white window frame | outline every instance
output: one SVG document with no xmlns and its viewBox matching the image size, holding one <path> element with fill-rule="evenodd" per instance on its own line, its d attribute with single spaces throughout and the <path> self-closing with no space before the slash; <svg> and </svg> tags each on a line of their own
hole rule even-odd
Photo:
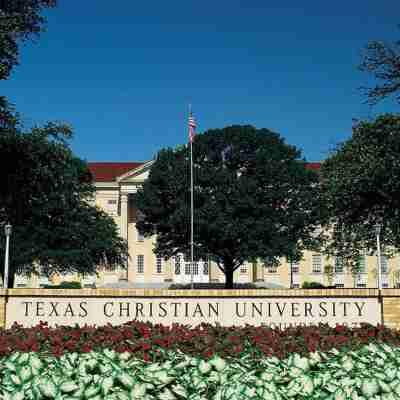
<svg viewBox="0 0 400 400">
<path fill-rule="evenodd" d="M 278 271 L 278 266 L 276 265 L 272 265 L 267 267 L 267 272 L 270 274 L 276 274 Z"/>
<path fill-rule="evenodd" d="M 162 258 L 163 257 L 157 256 L 156 259 L 156 273 L 158 274 L 162 274 L 163 265 Z"/>
<path fill-rule="evenodd" d="M 294 274 L 299 274 L 300 270 L 300 265 L 297 261 L 297 263 L 291 263 L 291 272 Z"/>
<path fill-rule="evenodd" d="M 136 268 L 137 274 L 144 274 L 144 255 L 140 254 L 138 255 L 137 256 L 137 270 Z"/>
<path fill-rule="evenodd" d="M 203 275 L 209 276 L 207 275 L 209 275 L 209 263 L 208 261 L 204 261 L 203 266 Z"/>
<path fill-rule="evenodd" d="M 198 275 L 199 273 L 199 265 L 198 261 L 194 261 L 193 264 L 193 275 Z"/>
<path fill-rule="evenodd" d="M 335 274 L 343 274 L 344 272 L 343 257 L 336 256 L 335 259 Z"/>
<path fill-rule="evenodd" d="M 313 254 L 312 257 L 312 273 L 315 274 L 321 274 L 322 272 L 322 255 L 320 254 Z M 314 260 L 318 260 L 318 262 L 317 262 Z M 319 268 L 316 268 L 317 267 Z"/>
<path fill-rule="evenodd" d="M 359 264 L 360 268 L 358 272 L 360 274 L 365 274 L 366 272 L 366 259 L 365 255 L 361 255 L 363 256 L 360 256 L 360 259 Z"/>
<path fill-rule="evenodd" d="M 184 265 L 185 275 L 191 275 L 191 266 L 190 264 L 192 263 L 185 261 Z"/>
<path fill-rule="evenodd" d="M 140 232 L 136 227 L 137 241 L 138 242 L 144 242 L 144 235 L 140 233 Z"/>
<path fill-rule="evenodd" d="M 382 274 L 388 274 L 389 270 L 389 264 L 387 256 L 383 255 L 381 257 L 381 264 L 380 262 L 381 270 Z"/>
<path fill-rule="evenodd" d="M 180 255 L 176 255 L 174 258 L 174 271 L 175 275 L 180 275 L 182 271 L 181 270 L 182 265 L 181 264 L 181 257 Z"/>
</svg>

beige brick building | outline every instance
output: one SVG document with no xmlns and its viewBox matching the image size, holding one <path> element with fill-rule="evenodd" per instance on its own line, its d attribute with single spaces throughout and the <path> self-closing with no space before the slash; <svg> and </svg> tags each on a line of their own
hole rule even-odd
<svg viewBox="0 0 400 400">
<path fill-rule="evenodd" d="M 191 283 L 190 263 L 182 256 L 166 261 L 157 257 L 153 252 L 154 238 L 145 238 L 136 230 L 137 212 L 132 196 L 141 186 L 147 177 L 152 161 L 143 163 L 88 163 L 94 177 L 96 189 L 95 203 L 113 217 L 123 238 L 127 239 L 129 247 L 129 259 L 127 268 L 112 272 L 100 271 L 96 276 L 75 276 L 59 277 L 54 280 L 80 280 L 83 286 L 111 286 L 125 283 L 134 287 L 166 287 L 172 283 Z M 377 258 L 373 256 L 366 256 L 360 261 L 364 272 L 354 276 L 346 270 L 338 259 L 329 259 L 321 254 L 306 252 L 300 263 L 290 265 L 284 259 L 278 268 L 266 268 L 261 263 L 255 264 L 247 263 L 235 272 L 234 282 L 253 282 L 263 286 L 290 288 L 298 288 L 306 281 L 320 282 L 325 285 L 348 288 L 377 288 Z M 199 260 L 194 267 L 194 281 L 203 283 L 212 282 L 225 282 L 224 274 L 214 265 L 205 260 Z M 383 287 L 392 288 L 400 286 L 400 257 L 388 259 L 382 256 Z M 39 287 L 49 283 L 46 277 L 35 277 L 27 278 L 19 275 L 16 280 L 16 287 Z M 311 163 L 308 168 L 319 169 L 319 163 Z"/>
</svg>

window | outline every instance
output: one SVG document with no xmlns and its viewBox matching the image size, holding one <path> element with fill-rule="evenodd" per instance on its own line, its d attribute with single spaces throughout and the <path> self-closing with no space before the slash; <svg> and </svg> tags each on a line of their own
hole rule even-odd
<svg viewBox="0 0 400 400">
<path fill-rule="evenodd" d="M 389 286 L 387 282 L 386 283 L 382 283 L 382 288 L 388 288 Z"/>
<path fill-rule="evenodd" d="M 139 242 L 143 242 L 144 240 L 144 236 L 137 228 L 137 241 Z"/>
<path fill-rule="evenodd" d="M 205 261 L 203 265 L 203 275 L 209 275 L 209 265 L 208 261 Z"/>
<path fill-rule="evenodd" d="M 272 274 L 273 273 L 277 273 L 277 270 L 278 266 L 276 265 L 269 265 L 267 271 L 267 272 Z"/>
<path fill-rule="evenodd" d="M 301 288 L 300 287 L 300 285 L 298 284 L 292 284 L 292 288 L 295 289 Z"/>
<path fill-rule="evenodd" d="M 336 284 L 335 287 L 338 288 L 344 288 L 344 284 L 342 283 L 338 284 Z"/>
<path fill-rule="evenodd" d="M 385 274 L 388 273 L 388 258 L 385 256 L 381 256 L 381 272 Z"/>
<path fill-rule="evenodd" d="M 116 200 L 108 200 L 108 204 L 110 205 L 114 205 L 118 203 L 117 202 Z"/>
<path fill-rule="evenodd" d="M 190 261 L 188 261 L 184 260 L 186 261 L 185 264 L 185 273 L 186 275 L 190 275 L 191 274 Z"/>
<path fill-rule="evenodd" d="M 341 257 L 336 257 L 335 260 L 335 273 L 339 274 L 343 273 L 343 258 Z"/>
<path fill-rule="evenodd" d="M 180 275 L 181 271 L 181 257 L 182 256 L 178 255 L 176 256 L 175 257 L 175 275 Z"/>
<path fill-rule="evenodd" d="M 357 283 L 357 288 L 366 288 L 367 287 L 365 283 Z"/>
<path fill-rule="evenodd" d="M 184 267 L 185 271 L 185 275 L 191 275 L 191 272 L 193 272 L 193 275 L 199 275 L 199 260 L 194 260 L 193 264 L 191 264 L 190 257 L 188 256 L 184 256 L 184 260 L 185 262 Z M 208 262 L 205 262 L 203 266 L 203 273 L 204 275 L 208 275 Z M 192 267 L 190 266 L 193 265 Z"/>
<path fill-rule="evenodd" d="M 245 265 L 241 265 L 240 270 L 240 274 L 247 274 L 247 266 Z"/>
<path fill-rule="evenodd" d="M 162 274 L 162 257 L 157 256 L 156 261 L 156 273 L 160 274 L 161 272 Z"/>
<path fill-rule="evenodd" d="M 365 256 L 360 256 L 357 262 L 358 272 L 359 273 L 365 273 L 366 271 L 366 269 Z"/>
<path fill-rule="evenodd" d="M 142 274 L 144 273 L 144 255 L 137 255 L 137 273 Z"/>
<path fill-rule="evenodd" d="M 199 266 L 197 261 L 196 260 L 193 264 L 193 275 L 198 275 L 199 271 L 199 267 L 198 269 Z"/>
<path fill-rule="evenodd" d="M 322 271 L 322 257 L 320 254 L 316 254 L 312 256 L 312 272 L 315 273 L 321 273 Z"/>
<path fill-rule="evenodd" d="M 299 273 L 299 263 L 291 263 L 291 270 L 293 274 L 295 274 Z"/>
</svg>

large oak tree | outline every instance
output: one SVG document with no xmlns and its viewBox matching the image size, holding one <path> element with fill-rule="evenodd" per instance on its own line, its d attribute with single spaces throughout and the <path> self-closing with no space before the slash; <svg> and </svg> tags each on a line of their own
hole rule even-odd
<svg viewBox="0 0 400 400">
<path fill-rule="evenodd" d="M 19 48 L 20 44 L 38 35 L 44 30 L 46 19 L 42 13 L 45 8 L 54 7 L 56 4 L 56 0 L 0 0 L 0 79 L 8 79 L 13 67 L 19 64 Z"/>
<path fill-rule="evenodd" d="M 119 237 L 117 227 L 112 218 L 89 202 L 95 193 L 91 175 L 86 163 L 74 155 L 69 147 L 72 130 L 68 126 L 49 123 L 43 127 L 36 127 L 26 131 L 19 123 L 19 117 L 3 102 L 2 115 L 6 117 L 0 125 L 0 226 L 10 222 L 13 228 L 10 249 L 10 276 L 9 287 L 13 286 L 15 273 L 40 273 L 48 275 L 55 273 L 94 273 L 99 264 L 111 268 L 126 265 L 127 253 L 127 243 Z M 4 234 L 2 229 L 0 233 L 0 259 L 4 261 Z M 2 274 L 4 271 L 4 263 L 0 262 Z"/>
<path fill-rule="evenodd" d="M 196 136 L 193 145 L 194 181 L 194 241 L 196 258 L 210 257 L 226 275 L 226 287 L 231 288 L 233 284 L 233 272 L 245 262 L 261 258 L 275 264 L 281 256 L 299 260 L 302 250 L 316 245 L 315 230 L 319 223 L 318 178 L 315 172 L 306 168 L 304 160 L 300 159 L 301 152 L 293 146 L 286 144 L 283 138 L 267 129 L 257 129 L 251 126 L 232 126 L 222 129 L 214 129 Z M 190 254 L 190 197 L 189 146 L 181 146 L 176 149 L 164 149 L 160 151 L 142 188 L 134 198 L 142 216 L 137 225 L 146 236 L 157 235 L 155 251 L 158 255 L 168 258 L 180 253 Z"/>
<path fill-rule="evenodd" d="M 361 63 L 359 69 L 370 74 L 374 78 L 376 83 L 371 87 L 361 89 L 366 93 L 367 102 L 373 105 L 390 96 L 394 96 L 397 102 L 400 102 L 400 40 L 391 44 L 380 41 L 371 41 L 365 48 Z"/>
<path fill-rule="evenodd" d="M 357 267 L 357 261 L 365 249 L 372 254 L 376 249 L 376 243 L 375 224 L 382 224 L 382 244 L 387 253 L 400 248 L 400 119 L 399 115 L 385 114 L 371 121 L 360 121 L 353 128 L 353 136 L 344 142 L 323 162 L 321 170 L 322 194 L 328 217 L 327 229 L 331 232 L 330 239 L 327 243 L 327 252 L 331 254 L 338 254 L 345 258 L 350 266 Z"/>
</svg>

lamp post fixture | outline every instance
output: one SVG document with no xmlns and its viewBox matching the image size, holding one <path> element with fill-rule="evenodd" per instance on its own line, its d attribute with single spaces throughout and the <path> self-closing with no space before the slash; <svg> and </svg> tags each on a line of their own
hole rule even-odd
<svg viewBox="0 0 400 400">
<path fill-rule="evenodd" d="M 382 228 L 381 224 L 378 223 L 374 225 L 376 237 L 377 245 L 377 254 L 378 260 L 377 264 L 378 270 L 378 288 L 379 290 L 382 289 L 382 279 L 381 260 L 381 247 L 380 242 L 381 226 Z"/>
<path fill-rule="evenodd" d="M 4 266 L 5 264 L 4 272 L 3 283 L 3 287 L 6 289 L 8 286 L 9 263 L 9 241 L 11 234 L 12 230 L 12 226 L 8 223 L 4 226 L 4 230 L 6 238 L 5 259 Z"/>
</svg>

